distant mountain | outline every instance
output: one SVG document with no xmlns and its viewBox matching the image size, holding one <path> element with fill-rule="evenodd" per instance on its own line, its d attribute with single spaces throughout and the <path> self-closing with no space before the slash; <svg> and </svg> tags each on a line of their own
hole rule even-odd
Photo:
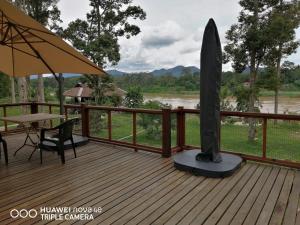
<svg viewBox="0 0 300 225">
<path fill-rule="evenodd" d="M 183 66 L 176 66 L 176 67 L 168 69 L 161 69 L 152 71 L 151 73 L 156 76 L 160 76 L 168 74 L 172 75 L 177 77 L 183 74 L 184 70 L 190 70 L 191 74 L 192 73 L 200 72 L 200 69 L 194 66 L 185 67 Z"/>
<path fill-rule="evenodd" d="M 155 76 L 160 76 L 164 75 L 169 74 L 173 76 L 179 77 L 180 76 L 183 74 L 184 70 L 190 70 L 191 73 L 200 72 L 200 69 L 196 67 L 192 66 L 185 67 L 183 66 L 177 66 L 172 68 L 166 69 L 161 69 L 155 70 L 151 72 L 146 72 L 152 74 Z M 116 70 L 107 70 L 106 72 L 111 75 L 117 77 L 125 75 L 130 73 L 127 73 L 122 71 Z"/>
<path fill-rule="evenodd" d="M 108 70 L 106 71 L 109 75 L 117 77 L 122 76 L 128 73 L 116 70 Z"/>
</svg>

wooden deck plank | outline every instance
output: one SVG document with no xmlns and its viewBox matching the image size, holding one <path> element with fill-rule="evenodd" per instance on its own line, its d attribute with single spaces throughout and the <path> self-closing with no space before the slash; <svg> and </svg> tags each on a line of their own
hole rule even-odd
<svg viewBox="0 0 300 225">
<path fill-rule="evenodd" d="M 116 221 L 111 224 L 124 224 L 135 218 L 137 216 L 150 205 L 154 203 L 164 196 L 171 192 L 178 186 L 179 186 L 191 177 L 191 176 L 187 174 L 183 174 L 183 176 L 176 180 L 172 183 L 164 188 L 159 190 L 159 192 L 154 191 L 155 195 L 149 194 L 151 195 L 145 195 L 145 198 L 142 198 L 137 201 L 133 204 L 129 205 L 129 207 L 126 207 L 127 213 L 127 214 L 120 218 Z M 113 216 L 111 219 L 114 220 Z"/>
<path fill-rule="evenodd" d="M 255 183 L 258 180 L 262 173 L 264 169 L 263 167 L 257 167 L 259 168 L 252 167 L 253 171 L 252 171 L 242 178 L 240 182 L 236 185 L 226 197 L 218 206 L 209 217 L 204 224 L 206 225 L 213 224 L 217 224 L 217 223 L 224 213 L 230 206 L 234 200 L 238 197 L 241 192 L 247 185 Z M 256 171 L 253 170 L 257 169 L 256 170 Z M 200 220 L 199 223 L 200 225 Z"/>
<path fill-rule="evenodd" d="M 53 206 L 58 206 L 66 204 L 71 205 L 71 201 L 78 201 L 82 199 L 86 202 L 89 198 L 94 199 L 90 197 L 93 193 L 98 194 L 100 190 L 94 187 L 101 187 L 101 191 L 104 192 L 104 190 L 109 189 L 113 187 L 113 185 L 118 186 L 121 182 L 130 181 L 135 177 L 139 177 L 139 173 L 134 173 L 137 169 L 147 161 L 149 162 L 149 166 L 144 166 L 140 173 L 147 171 L 146 175 L 155 172 L 155 166 L 159 169 L 159 166 L 155 165 L 153 159 L 152 160 L 146 159 L 144 161 L 140 159 L 141 162 L 134 164 L 133 161 L 127 161 L 127 168 L 120 165 L 114 168 L 115 170 L 114 172 L 110 171 L 102 171 L 103 176 L 98 175 L 98 179 L 94 179 L 86 185 L 84 186 L 76 186 L 70 187 L 74 193 L 79 192 L 79 195 L 74 198 L 73 194 L 67 195 L 69 194 L 62 195 L 63 199 L 54 198 L 54 201 L 51 201 L 51 199 L 42 199 L 43 203 L 51 204 Z M 119 170 L 121 168 L 125 168 L 124 173 L 120 173 Z M 41 202 L 39 202 L 39 206 L 41 206 Z M 67 188 L 66 191 L 71 190 Z M 104 179 L 106 177 L 109 179 Z M 61 192 L 58 193 L 61 195 Z"/>
<path fill-rule="evenodd" d="M 137 224 L 141 224 L 145 225 L 151 224 L 152 221 L 156 219 L 160 212 L 156 210 L 164 206 L 168 208 L 174 204 L 181 196 L 186 194 L 190 191 L 196 186 L 203 181 L 204 178 L 199 178 L 192 176 L 187 179 L 187 180 L 183 182 L 175 188 L 170 192 L 156 201 L 152 204 L 148 204 L 148 206 L 141 212 L 131 220 L 127 223 L 132 225 Z"/>
<path fill-rule="evenodd" d="M 14 137 L 5 137 L 10 141 L 16 139 L 15 143 L 9 143 L 10 165 L 7 167 L 0 161 L 0 223 L 17 225 L 46 224 L 74 224 L 78 225 L 89 224 L 153 224 L 157 225 L 164 224 L 172 225 L 179 224 L 231 225 L 272 224 L 296 225 L 300 223 L 300 171 L 272 166 L 253 163 L 245 163 L 239 172 L 228 178 L 218 179 L 196 177 L 188 173 L 176 170 L 171 159 L 165 159 L 157 154 L 141 152 L 135 152 L 129 149 L 93 142 L 77 149 L 78 157 L 74 159 L 72 151 L 66 151 L 67 160 L 65 165 L 61 164 L 57 156 L 50 153 L 45 153 L 45 163 L 40 166 L 38 154 L 35 154 L 32 160 L 28 163 L 27 158 L 32 149 L 27 148 L 19 152 L 16 158 L 11 155 L 24 136 L 18 135 Z M 104 207 L 101 214 L 93 213 L 94 221 L 43 221 L 39 216 L 34 219 L 11 219 L 8 211 L 13 208 L 38 208 L 43 206 L 52 207 L 58 206 L 77 207 Z"/>
<path fill-rule="evenodd" d="M 272 188 L 277 176 L 278 176 L 279 170 L 279 168 L 273 168 L 271 172 L 257 198 L 247 216 L 244 222 L 244 224 L 249 224 L 247 225 L 254 224 L 255 224 L 258 218 L 266 200 Z"/>
<path fill-rule="evenodd" d="M 220 200 L 221 198 L 222 200 L 223 195 L 227 194 L 230 190 L 240 179 L 249 169 L 252 165 L 248 164 L 243 167 L 240 171 L 233 176 L 228 178 L 223 179 L 222 181 L 227 181 L 223 187 L 219 190 L 218 189 L 214 189 L 188 213 L 178 224 L 183 225 L 192 223 L 198 215 L 201 215 L 202 211 L 206 208 L 209 203 L 213 201 L 215 202 Z M 218 198 L 215 197 L 218 196 Z"/>
<path fill-rule="evenodd" d="M 241 202 L 236 202 L 236 206 L 235 204 L 232 209 L 231 207 L 222 218 L 219 223 L 220 224 L 233 224 L 238 225 L 242 224 L 252 206 L 260 192 L 268 177 L 270 173 L 271 169 L 272 168 L 266 168 L 263 172 L 261 176 L 253 188 L 248 194 L 247 198 Z"/>
<path fill-rule="evenodd" d="M 130 157 L 119 158 L 119 162 L 116 158 L 114 163 L 108 162 L 107 168 L 105 166 L 103 171 L 98 171 L 96 170 L 90 173 L 88 177 L 86 177 L 86 170 L 82 173 L 78 174 L 69 174 L 74 176 L 72 177 L 62 177 L 62 180 L 58 180 L 59 182 L 52 181 L 51 184 L 45 182 L 40 185 L 35 186 L 30 188 L 20 192 L 17 191 L 18 195 L 13 195 L 11 194 L 5 198 L 1 198 L 1 205 L 0 212 L 9 208 L 23 203 L 28 204 L 29 201 L 33 199 L 34 201 L 40 196 L 46 197 L 46 194 L 49 195 L 53 193 L 63 193 L 60 188 L 70 190 L 74 185 L 76 188 L 76 184 L 81 184 L 86 181 L 86 182 L 94 177 L 95 178 L 100 175 L 98 173 L 113 172 L 108 169 L 117 170 L 114 166 L 119 164 L 121 166 L 126 165 L 127 161 Z M 7 203 L 12 201 L 13 206 Z M 74 182 L 73 178 L 77 178 L 76 182 Z M 107 176 L 110 178 L 112 176 Z M 1 219 L 1 212 L 0 217 Z"/>
<path fill-rule="evenodd" d="M 284 216 L 283 225 L 295 224 L 296 220 L 297 212 L 298 208 L 298 204 L 300 196 L 300 173 L 299 171 L 295 171 L 295 176 L 291 193 L 289 197 L 288 204 L 286 211 Z"/>
<path fill-rule="evenodd" d="M 285 179 L 287 172 L 288 172 L 287 169 L 281 169 L 281 170 L 278 176 L 272 189 L 268 198 L 260 215 L 257 222 L 257 225 L 262 225 L 269 224 L 269 221 L 273 212 L 273 210 L 277 201 L 279 195 Z"/>
<path fill-rule="evenodd" d="M 104 221 L 107 223 L 109 222 L 104 220 L 106 220 L 110 218 L 113 222 L 123 216 L 127 213 L 127 210 L 123 208 L 130 206 L 128 205 L 133 204 L 137 204 L 137 200 L 142 201 L 140 199 L 145 197 L 147 194 L 148 196 L 152 194 L 154 195 L 159 191 L 164 188 L 171 183 L 174 178 L 176 181 L 178 175 L 183 177 L 183 173 L 179 175 L 172 167 L 171 172 L 172 173 L 168 173 L 165 177 L 163 173 L 163 177 L 161 179 L 157 180 L 158 179 L 153 179 L 149 185 L 147 187 L 148 183 L 143 187 L 142 185 L 140 190 L 138 189 L 133 190 L 131 193 L 129 192 L 124 195 L 118 199 L 115 200 L 111 202 L 107 205 L 105 207 L 105 212 L 99 216 L 95 218 L 95 222 L 99 223 L 99 224 Z M 155 177 L 159 179 L 159 176 Z"/>
<path fill-rule="evenodd" d="M 196 198 L 209 183 L 212 182 L 212 179 L 207 178 L 197 186 L 190 192 L 186 195 L 179 201 L 165 212 L 164 212 L 162 216 L 161 216 L 151 224 L 155 225 L 164 224 L 174 215 L 178 213 L 195 198 Z"/>
<path fill-rule="evenodd" d="M 292 186 L 294 177 L 294 171 L 290 170 L 289 170 L 286 177 L 285 181 L 278 199 L 275 206 L 273 210 L 273 213 L 270 222 L 270 224 L 279 225 L 281 225 L 283 220 L 284 216 L 288 201 Z"/>
<path fill-rule="evenodd" d="M 215 197 L 205 208 L 194 220 L 191 224 L 203 224 L 207 218 L 212 214 L 210 213 L 214 213 L 214 210 L 219 206 L 224 209 L 226 209 L 230 203 L 236 196 L 237 195 L 248 180 L 253 174 L 253 173 L 258 176 L 260 175 L 264 168 L 260 167 L 259 166 L 258 171 L 256 171 L 256 167 L 252 166 L 241 178 L 237 183 L 232 186 L 228 186 L 228 188 L 224 188 L 224 190 L 216 195 Z"/>
</svg>

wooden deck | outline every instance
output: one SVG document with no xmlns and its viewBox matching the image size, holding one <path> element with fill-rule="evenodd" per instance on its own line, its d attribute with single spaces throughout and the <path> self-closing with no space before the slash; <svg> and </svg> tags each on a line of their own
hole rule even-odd
<svg viewBox="0 0 300 225">
<path fill-rule="evenodd" d="M 0 224 L 86 224 L 167 224 L 172 225 L 203 224 L 207 225 L 216 224 L 222 225 L 259 224 L 284 224 L 289 225 L 300 224 L 300 172 L 295 170 L 253 163 L 245 163 L 241 170 L 231 177 L 223 179 L 207 179 L 203 177 L 196 177 L 186 173 L 174 170 L 171 159 L 163 159 L 160 155 L 136 151 L 99 143 L 92 143 L 78 149 L 78 158 L 74 160 L 72 151 L 66 153 L 66 165 L 61 165 L 58 157 L 51 153 L 45 154 L 43 166 L 39 164 L 38 154 L 28 163 L 27 158 L 31 152 L 31 148 L 23 149 L 16 158 L 10 157 L 10 164 L 6 168 L 2 159 L 0 165 Z M 102 207 L 103 213 L 93 213 L 94 221 L 48 221 L 42 220 L 40 215 L 33 219 L 12 219 L 9 213 L 11 209 L 29 209 L 34 208 L 38 210 L 42 207 Z M 21 143 L 24 137 L 19 135 L 6 137 L 11 155 Z"/>
</svg>

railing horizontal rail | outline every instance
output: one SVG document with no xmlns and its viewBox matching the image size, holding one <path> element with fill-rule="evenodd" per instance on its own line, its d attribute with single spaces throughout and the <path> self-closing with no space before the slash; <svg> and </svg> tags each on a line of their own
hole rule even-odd
<svg viewBox="0 0 300 225">
<path fill-rule="evenodd" d="M 198 134 L 193 134 L 194 141 L 191 143 L 186 143 L 186 134 L 188 138 L 192 132 L 186 128 L 192 125 L 197 130 L 197 124 L 202 121 L 193 116 L 200 113 L 200 110 L 194 109 L 186 109 L 182 107 L 173 110 L 167 109 L 158 110 L 154 109 L 143 109 L 119 108 L 103 106 L 66 104 L 64 107 L 66 117 L 78 116 L 82 121 L 81 128 L 82 135 L 88 137 L 92 140 L 130 148 L 162 154 L 163 156 L 168 157 L 173 153 L 192 148 L 200 148 L 194 145 L 199 141 Z M 239 155 L 245 159 L 291 167 L 300 168 L 300 153 L 297 151 L 299 143 L 296 138 L 300 135 L 300 115 L 275 114 L 242 112 L 236 112 L 222 111 L 221 115 L 225 122 L 222 123 L 221 134 L 226 133 L 225 136 L 221 136 L 221 144 L 227 150 L 231 150 L 231 153 Z M 140 127 L 139 122 L 143 114 L 158 115 L 161 127 L 161 142 L 153 142 L 144 135 L 139 134 Z M 8 114 L 13 112 L 9 107 L 30 106 L 30 112 L 34 113 L 38 112 L 40 106 L 46 106 L 43 111 L 48 108 L 49 113 L 54 113 L 53 107 L 59 107 L 59 104 L 51 103 L 43 103 L 30 102 L 26 103 L 6 104 L 0 104 L 0 108 L 2 108 L 2 116 L 12 116 Z M 247 130 L 248 118 L 257 119 L 257 133 L 259 140 L 252 147 L 251 151 L 251 144 L 244 145 L 246 138 L 244 137 L 243 141 L 237 142 L 241 137 L 241 131 L 245 136 Z M 95 127 L 94 122 L 97 116 L 90 121 L 91 113 L 95 111 L 101 111 L 102 123 L 100 133 L 95 133 L 97 137 L 92 133 L 91 123 Z M 121 120 L 125 120 L 129 129 L 122 133 L 121 137 L 117 130 L 122 124 Z M 5 133 L 21 131 L 18 127 L 8 130 L 7 123 L 3 123 L 5 126 Z M 239 143 L 239 147 L 229 142 Z M 235 132 L 236 137 L 233 137 L 231 132 Z M 123 136 L 129 132 L 130 136 Z M 103 128 L 103 122 L 107 124 Z M 172 138 L 176 140 L 174 145 Z"/>
<path fill-rule="evenodd" d="M 230 116 L 239 117 L 256 118 L 260 118 L 264 119 L 264 118 L 268 119 L 287 120 L 293 120 L 300 121 L 300 115 L 279 114 L 265 113 L 243 112 L 227 111 L 221 111 L 221 116 Z M 196 114 L 200 114 L 200 110 L 194 109 L 183 109 L 184 114 L 185 113 Z M 181 110 L 172 110 L 172 112 L 178 112 Z"/>
</svg>

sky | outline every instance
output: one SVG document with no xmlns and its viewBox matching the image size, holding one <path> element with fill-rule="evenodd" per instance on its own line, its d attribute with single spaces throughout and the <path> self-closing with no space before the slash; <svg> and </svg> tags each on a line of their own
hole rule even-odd
<svg viewBox="0 0 300 225">
<path fill-rule="evenodd" d="M 240 8 L 237 0 L 141 0 L 133 0 L 133 4 L 141 6 L 147 14 L 147 19 L 143 21 L 134 21 L 141 29 L 141 33 L 137 36 L 127 39 L 120 39 L 119 43 L 121 47 L 121 60 L 117 66 L 109 69 L 116 69 L 126 72 L 131 72 L 150 71 L 163 68 L 171 68 L 178 65 L 199 67 L 202 38 L 205 26 L 209 18 L 213 18 L 217 24 L 221 41 L 223 47 L 226 43 L 225 34 L 232 24 L 236 23 Z M 60 0 L 59 5 L 63 22 L 63 26 L 66 27 L 68 23 L 78 18 L 85 19 L 86 14 L 90 9 L 88 0 Z M 287 59 L 296 63 L 300 65 L 300 47 L 296 54 L 292 55 Z M 224 71 L 231 70 L 230 63 L 222 66 Z M 300 28 L 297 31 L 297 39 L 300 39 Z"/>
</svg>

